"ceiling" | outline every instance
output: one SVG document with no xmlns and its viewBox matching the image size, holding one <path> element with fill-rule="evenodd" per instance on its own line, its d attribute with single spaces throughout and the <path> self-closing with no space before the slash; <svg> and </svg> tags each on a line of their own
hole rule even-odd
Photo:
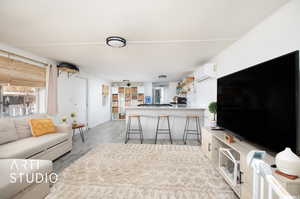
<svg viewBox="0 0 300 199">
<path fill-rule="evenodd" d="M 109 80 L 116 81 L 127 79 L 134 81 L 158 81 L 158 74 L 168 74 L 168 80 L 176 80 L 194 70 L 197 66 L 215 56 L 288 1 L 288 0 L 167 0 L 56 0 L 47 1 L 29 0 L 24 1 L 14 0 L 0 0 L 0 42 L 5 43 L 56 61 L 66 61 L 76 64 L 84 71 Z M 105 45 L 105 39 L 109 36 L 121 36 L 128 40 L 128 45 L 123 48 L 112 48 Z"/>
</svg>

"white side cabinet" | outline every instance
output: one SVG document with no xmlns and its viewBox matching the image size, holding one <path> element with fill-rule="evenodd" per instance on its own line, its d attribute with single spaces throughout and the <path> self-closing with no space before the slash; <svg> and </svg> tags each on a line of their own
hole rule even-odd
<svg viewBox="0 0 300 199">
<path fill-rule="evenodd" d="M 262 150 L 249 143 L 235 139 L 235 142 L 230 144 L 226 141 L 225 137 L 226 131 L 214 131 L 207 127 L 202 127 L 202 143 L 201 147 L 204 153 L 220 173 L 222 175 L 219 167 L 220 163 L 220 149 L 224 148 L 231 151 L 235 152 L 238 160 L 239 160 L 239 186 L 234 186 L 230 185 L 237 194 L 241 199 L 252 199 L 252 169 L 249 168 L 246 161 L 247 155 L 250 151 L 255 150 Z M 292 196 L 300 198 L 300 179 L 290 180 L 279 175 L 275 173 L 275 169 L 273 169 L 274 175 L 275 177 Z M 264 161 L 270 165 L 274 164 L 274 157 L 267 154 Z M 267 193 L 267 190 L 264 192 Z"/>
</svg>

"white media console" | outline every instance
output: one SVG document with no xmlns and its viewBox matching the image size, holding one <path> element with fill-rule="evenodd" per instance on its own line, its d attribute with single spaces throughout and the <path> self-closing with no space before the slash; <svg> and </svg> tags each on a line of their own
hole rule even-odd
<svg viewBox="0 0 300 199">
<path fill-rule="evenodd" d="M 238 196 L 242 199 L 252 199 L 252 171 L 247 165 L 246 158 L 248 153 L 253 150 L 261 150 L 256 147 L 246 142 L 235 139 L 234 143 L 229 144 L 225 138 L 226 132 L 224 131 L 214 131 L 207 127 L 202 127 L 202 149 L 207 157 L 211 160 L 212 164 L 218 169 L 220 173 Z M 290 194 L 300 199 L 300 179 L 292 180 L 286 178 L 275 173 L 275 168 L 274 171 L 274 175 L 276 178 Z M 270 155 L 267 155 L 264 161 L 271 165 L 275 163 L 274 157 Z"/>
</svg>

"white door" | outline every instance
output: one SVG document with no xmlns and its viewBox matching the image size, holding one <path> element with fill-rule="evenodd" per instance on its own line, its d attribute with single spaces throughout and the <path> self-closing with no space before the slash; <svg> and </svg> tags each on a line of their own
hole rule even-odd
<svg viewBox="0 0 300 199">
<path fill-rule="evenodd" d="M 73 102 L 75 111 L 77 114 L 77 121 L 80 123 L 87 123 L 87 80 L 85 79 L 78 78 L 74 78 L 73 84 L 75 91 L 74 93 L 73 91 Z"/>
<path fill-rule="evenodd" d="M 69 119 L 72 112 L 76 112 L 77 116 L 76 118 L 77 122 L 87 124 L 87 85 L 88 87 L 87 79 L 83 79 L 78 77 L 74 77 L 74 76 L 69 78 L 62 74 L 63 75 L 59 77 L 58 82 L 58 103 L 59 115 L 60 117 L 67 116 Z"/>
</svg>

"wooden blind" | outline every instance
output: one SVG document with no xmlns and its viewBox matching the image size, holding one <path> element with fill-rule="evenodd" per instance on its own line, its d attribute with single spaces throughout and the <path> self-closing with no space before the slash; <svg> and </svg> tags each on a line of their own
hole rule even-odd
<svg viewBox="0 0 300 199">
<path fill-rule="evenodd" d="M 45 67 L 41 67 L 31 64 L 16 60 L 6 57 L 0 56 L 0 83 L 8 83 L 13 86 L 19 86 L 40 87 L 45 87 L 46 85 L 46 69 Z"/>
</svg>

